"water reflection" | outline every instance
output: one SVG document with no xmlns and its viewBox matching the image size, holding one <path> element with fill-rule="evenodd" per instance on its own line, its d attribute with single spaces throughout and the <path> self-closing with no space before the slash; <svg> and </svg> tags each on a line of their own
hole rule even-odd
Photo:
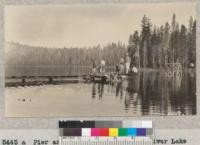
<svg viewBox="0 0 200 145">
<path fill-rule="evenodd" d="M 127 78 L 125 77 L 117 80 L 109 85 L 101 83 L 67 83 L 55 85 L 27 86 L 23 87 L 8 87 L 5 89 L 7 112 L 11 116 L 24 116 L 28 117 L 37 116 L 85 116 L 131 116 L 154 115 L 192 115 L 196 114 L 196 76 L 194 70 L 186 70 L 180 75 L 174 75 L 173 77 L 166 75 L 164 71 L 151 71 L 138 73 L 137 75 L 132 75 Z M 24 99 L 29 101 L 19 101 Z"/>
<path fill-rule="evenodd" d="M 116 87 L 116 97 L 120 96 L 121 100 L 122 99 L 124 90 L 123 89 L 123 81 L 119 81 L 121 82 L 117 82 Z"/>
<path fill-rule="evenodd" d="M 94 83 L 92 89 L 92 98 L 95 99 L 98 95 L 99 100 L 101 100 L 104 92 L 104 84 L 102 83 Z M 96 89 L 96 85 L 98 89 L 97 91 Z M 96 92 L 97 92 L 97 93 L 96 94 Z"/>
<path fill-rule="evenodd" d="M 123 110 L 135 113 L 140 113 L 140 115 L 191 115 L 196 114 L 196 83 L 195 72 L 187 70 L 180 75 L 175 75 L 170 77 L 166 76 L 164 72 L 153 71 L 147 72 L 140 72 L 142 73 L 132 75 L 127 78 L 123 79 L 118 79 L 118 81 L 114 83 L 111 87 L 115 89 L 115 94 L 116 98 L 120 98 L 120 100 L 123 100 L 124 106 Z M 97 97 L 101 100 L 104 96 L 104 84 L 93 84 L 92 91 L 92 97 L 93 99 Z M 113 93 L 110 89 L 111 93 Z"/>
</svg>

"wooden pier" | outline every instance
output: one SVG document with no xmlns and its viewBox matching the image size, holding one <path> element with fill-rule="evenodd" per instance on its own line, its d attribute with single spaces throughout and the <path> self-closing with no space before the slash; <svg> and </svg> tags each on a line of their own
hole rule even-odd
<svg viewBox="0 0 200 145">
<path fill-rule="evenodd" d="M 71 83 L 109 83 L 111 77 L 105 74 L 103 75 L 97 74 L 95 75 L 90 75 L 72 76 L 17 76 L 19 77 L 14 76 L 10 77 L 6 77 L 5 82 L 5 86 L 9 87 L 10 86 L 32 86 L 37 85 L 54 84 Z"/>
<path fill-rule="evenodd" d="M 12 76 L 14 77 L 6 77 L 5 82 L 5 86 L 31 86 L 38 85 L 53 84 L 70 83 L 76 83 L 85 82 L 84 77 L 85 76 L 26 76 L 16 77 Z"/>
</svg>

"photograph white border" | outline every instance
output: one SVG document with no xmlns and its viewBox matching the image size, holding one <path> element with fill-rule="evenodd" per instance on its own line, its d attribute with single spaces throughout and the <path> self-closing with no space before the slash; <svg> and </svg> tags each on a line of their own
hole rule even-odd
<svg viewBox="0 0 200 145">
<path fill-rule="evenodd" d="M 200 58 L 199 60 L 200 54 L 199 48 L 200 46 L 200 26 L 199 22 L 200 14 L 200 1 L 190 0 L 55 0 L 1 0 L 0 3 L 0 129 L 18 129 L 22 128 L 31 129 L 54 129 L 58 127 L 58 120 L 85 120 L 83 119 L 92 120 L 121 120 L 125 119 L 140 120 L 152 120 L 155 125 L 155 128 L 162 129 L 195 129 L 200 128 L 200 107 L 198 107 L 200 104 Z M 179 2 L 197 2 L 197 37 L 196 41 L 197 45 L 196 53 L 197 63 L 197 79 L 196 77 L 197 83 L 196 87 L 197 95 L 197 115 L 191 116 L 168 116 L 146 117 L 148 116 L 142 117 L 91 117 L 72 117 L 74 118 L 68 117 L 58 118 L 54 117 L 54 118 L 50 117 L 40 118 L 42 117 L 36 118 L 6 118 L 5 115 L 4 85 L 4 45 L 5 41 L 4 36 L 4 7 L 7 5 L 30 5 L 63 4 L 74 4 L 107 3 L 118 3 L 122 4 L 126 3 L 161 3 L 168 2 L 174 3 Z"/>
</svg>

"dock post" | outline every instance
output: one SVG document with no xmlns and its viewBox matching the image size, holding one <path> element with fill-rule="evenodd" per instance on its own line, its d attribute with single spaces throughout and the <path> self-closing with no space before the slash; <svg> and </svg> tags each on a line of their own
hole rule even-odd
<svg viewBox="0 0 200 145">
<path fill-rule="evenodd" d="M 24 76 L 23 78 L 22 76 L 22 86 L 25 86 L 26 81 Z"/>
<path fill-rule="evenodd" d="M 48 83 L 51 84 L 53 82 L 53 78 L 51 77 L 49 77 L 49 79 Z"/>
</svg>

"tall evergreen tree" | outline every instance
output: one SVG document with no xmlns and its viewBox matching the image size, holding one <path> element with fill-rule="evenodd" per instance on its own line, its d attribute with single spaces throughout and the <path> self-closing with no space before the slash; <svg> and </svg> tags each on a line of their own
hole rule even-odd
<svg viewBox="0 0 200 145">
<path fill-rule="evenodd" d="M 134 67 L 132 66 L 140 67 L 140 57 L 139 50 L 140 40 L 138 31 L 135 31 L 133 35 L 131 35 L 129 39 L 128 52 L 129 56 L 131 59 L 131 63 L 130 68 Z"/>
<path fill-rule="evenodd" d="M 151 39 L 151 29 L 152 25 L 149 18 L 145 15 L 144 16 L 142 19 L 142 21 L 141 28 L 142 26 L 141 39 L 141 48 L 140 52 L 141 56 L 140 54 L 141 59 L 141 63 L 143 67 L 151 67 L 151 51 L 152 53 L 150 41 Z"/>
</svg>

